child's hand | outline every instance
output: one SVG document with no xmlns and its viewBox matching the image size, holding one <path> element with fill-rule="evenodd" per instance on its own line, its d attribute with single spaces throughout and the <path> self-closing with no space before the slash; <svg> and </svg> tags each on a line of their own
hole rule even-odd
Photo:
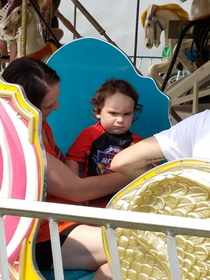
<svg viewBox="0 0 210 280">
<path fill-rule="evenodd" d="M 87 151 L 86 153 L 86 157 L 89 157 L 90 153 L 90 151 Z"/>
<path fill-rule="evenodd" d="M 89 206 L 89 201 L 84 201 L 86 202 L 77 202 L 76 205 L 85 206 Z"/>
</svg>

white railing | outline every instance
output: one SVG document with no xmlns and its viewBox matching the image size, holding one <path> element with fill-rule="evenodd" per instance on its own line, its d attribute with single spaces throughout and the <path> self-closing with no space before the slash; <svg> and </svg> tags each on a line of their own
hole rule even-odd
<svg viewBox="0 0 210 280">
<path fill-rule="evenodd" d="M 63 280 L 64 276 L 62 266 L 60 246 L 57 221 L 72 221 L 107 227 L 107 237 L 109 245 L 109 251 L 111 259 L 113 276 L 113 280 L 121 280 L 121 277 L 116 239 L 115 232 L 115 228 L 119 227 L 122 228 L 139 229 L 140 230 L 162 232 L 166 235 L 168 252 L 171 275 L 172 280 L 181 280 L 175 236 L 178 235 L 187 235 L 205 237 L 210 237 L 210 232 L 209 219 L 200 219 L 171 216 L 156 214 L 143 213 L 119 210 L 97 208 L 97 212 L 94 207 L 68 205 L 51 203 L 10 199 L 4 199 L 0 198 L 0 235 L 1 239 L 0 246 L 0 262 L 1 280 L 9 280 L 9 272 L 7 264 L 5 234 L 4 230 L 3 215 L 11 215 L 36 218 L 49 220 L 52 247 L 53 253 L 54 271 L 56 280 Z"/>
<path fill-rule="evenodd" d="M 148 71 L 148 70 L 151 66 L 152 65 L 156 63 L 160 63 L 162 59 L 162 56 L 153 56 L 141 55 L 137 55 L 136 57 L 136 61 L 135 66 L 142 74 L 146 76 Z M 129 56 L 129 57 L 133 63 L 134 62 L 134 58 L 133 56 Z"/>
</svg>

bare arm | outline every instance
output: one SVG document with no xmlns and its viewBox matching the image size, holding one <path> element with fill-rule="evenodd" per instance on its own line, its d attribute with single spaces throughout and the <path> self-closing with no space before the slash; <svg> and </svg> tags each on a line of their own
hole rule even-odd
<svg viewBox="0 0 210 280">
<path fill-rule="evenodd" d="M 85 167 L 85 162 L 79 162 L 72 160 L 67 159 L 66 158 L 65 163 L 78 177 L 79 175 L 79 174 L 83 172 Z"/>
<path fill-rule="evenodd" d="M 65 160 L 65 163 L 78 177 L 80 172 L 79 171 L 79 163 L 75 161 L 71 160 Z"/>
<path fill-rule="evenodd" d="M 47 192 L 52 195 L 62 198 L 77 202 L 81 202 L 94 199 L 99 198 L 118 191 L 129 183 L 131 180 L 121 174 L 115 173 L 109 174 L 103 176 L 103 180 L 101 180 L 101 176 L 93 176 L 85 178 L 80 178 L 66 165 L 48 153 L 47 154 Z"/>
<path fill-rule="evenodd" d="M 66 28 L 74 34 L 76 38 L 81 38 L 81 36 L 74 27 L 68 19 L 63 16 L 64 15 L 60 13 L 58 9 L 55 13 L 55 14 L 59 19 L 64 24 Z"/>
<path fill-rule="evenodd" d="M 116 155 L 114 157 L 111 163 L 111 169 L 124 175 L 130 177 L 128 178 L 134 179 L 140 175 L 143 174 L 145 169 L 147 165 L 164 159 L 164 156 L 160 147 L 155 137 L 153 136 L 151 137 L 143 140 L 125 149 Z"/>
</svg>

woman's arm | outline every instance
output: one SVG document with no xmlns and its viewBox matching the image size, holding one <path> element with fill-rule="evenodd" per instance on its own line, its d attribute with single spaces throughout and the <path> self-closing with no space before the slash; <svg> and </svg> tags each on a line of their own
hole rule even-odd
<svg viewBox="0 0 210 280">
<path fill-rule="evenodd" d="M 80 169 L 79 166 L 79 162 L 72 160 L 65 160 L 65 163 L 78 177 L 80 172 L 79 169 Z"/>
<path fill-rule="evenodd" d="M 77 176 L 84 171 L 86 163 L 90 154 L 90 149 L 91 151 L 92 144 L 95 139 L 92 138 L 91 131 L 90 127 L 81 131 L 81 132 L 77 137 L 73 143 L 71 145 L 67 151 L 66 154 L 64 162 Z M 83 140 L 86 139 L 86 141 Z"/>
<path fill-rule="evenodd" d="M 56 158 L 51 155 L 52 154 L 47 153 L 47 192 L 52 195 L 69 200 L 76 202 L 81 202 L 94 199 L 99 198 L 118 191 L 125 186 L 131 181 L 130 179 L 121 174 L 115 173 L 104 175 L 102 180 L 102 176 L 93 176 L 85 178 L 81 178 L 76 175 L 70 168 Z"/>
<path fill-rule="evenodd" d="M 85 168 L 85 162 L 78 162 L 73 160 L 65 159 L 65 163 L 78 177 L 79 175 L 79 174 L 83 172 Z"/>
<path fill-rule="evenodd" d="M 151 137 L 143 140 L 123 150 L 116 155 L 114 157 L 111 163 L 111 169 L 124 175 L 132 179 L 136 179 L 139 175 L 143 174 L 146 169 L 146 166 L 151 163 L 163 160 L 165 158 L 159 145 L 155 137 L 153 136 Z"/>
</svg>

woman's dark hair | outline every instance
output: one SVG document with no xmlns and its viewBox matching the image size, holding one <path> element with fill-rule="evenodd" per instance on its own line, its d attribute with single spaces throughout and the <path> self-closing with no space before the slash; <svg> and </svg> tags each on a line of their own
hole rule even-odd
<svg viewBox="0 0 210 280">
<path fill-rule="evenodd" d="M 42 61 L 29 57 L 21 57 L 11 62 L 6 68 L 3 72 L 2 76 L 5 81 L 9 83 L 17 84 L 22 86 L 29 101 L 40 110 L 42 100 L 49 91 L 51 87 L 58 83 L 60 79 L 55 70 L 54 70 Z"/>
<path fill-rule="evenodd" d="M 95 97 L 91 99 L 90 103 L 94 106 L 92 113 L 95 115 L 100 113 L 104 105 L 105 101 L 108 97 L 113 95 L 117 92 L 123 94 L 132 98 L 134 102 L 134 112 L 141 112 L 142 110 L 142 105 L 139 104 L 138 101 L 139 96 L 135 89 L 129 82 L 125 81 L 126 80 L 112 78 L 108 80 L 99 87 L 96 91 Z"/>
</svg>

